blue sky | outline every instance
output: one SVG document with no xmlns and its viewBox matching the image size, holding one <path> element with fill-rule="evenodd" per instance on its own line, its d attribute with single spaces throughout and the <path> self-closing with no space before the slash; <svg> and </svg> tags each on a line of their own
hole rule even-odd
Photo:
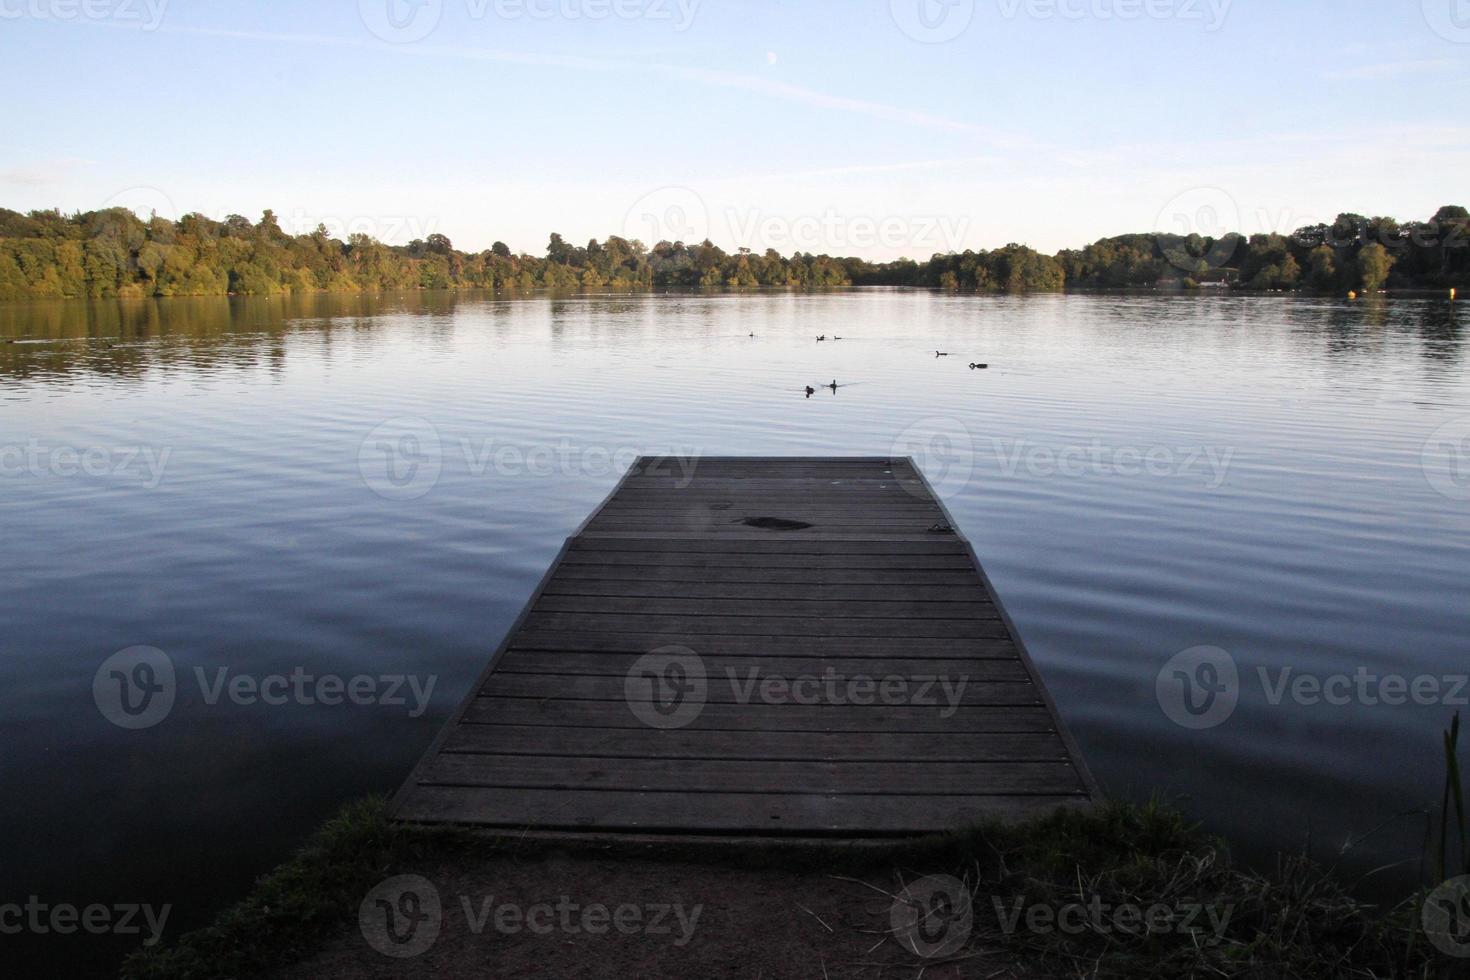
<svg viewBox="0 0 1470 980">
<path fill-rule="evenodd" d="M 117 203 L 171 215 L 276 212 L 290 230 L 364 231 L 396 243 L 437 231 L 470 249 L 498 240 L 539 254 L 551 230 L 579 243 L 595 235 L 710 237 L 723 246 L 827 251 L 879 259 L 1023 241 L 1047 251 L 1130 230 L 1283 231 L 1347 210 L 1426 218 L 1440 203 L 1470 203 L 1470 123 L 1463 111 L 1470 84 L 1470 0 L 897 0 L 802 4 L 769 0 L 334 0 L 320 3 L 177 0 L 0 0 L 0 75 L 9 94 L 0 139 L 0 206 L 84 210 Z"/>
</svg>

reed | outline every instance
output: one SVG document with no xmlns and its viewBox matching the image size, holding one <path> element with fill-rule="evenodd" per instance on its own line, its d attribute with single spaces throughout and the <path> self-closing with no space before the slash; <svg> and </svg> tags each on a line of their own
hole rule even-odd
<svg viewBox="0 0 1470 980">
<path fill-rule="evenodd" d="M 1467 847 L 1467 840 L 1470 836 L 1470 823 L 1466 819 L 1463 784 L 1458 757 L 1458 746 L 1460 731 L 1460 717 L 1457 711 L 1450 726 L 1444 733 L 1445 783 L 1442 798 L 1438 838 L 1435 848 L 1437 883 L 1461 875 L 1470 875 L 1470 851 Z M 1451 846 L 1452 834 L 1458 843 L 1458 850 L 1452 853 Z"/>
</svg>

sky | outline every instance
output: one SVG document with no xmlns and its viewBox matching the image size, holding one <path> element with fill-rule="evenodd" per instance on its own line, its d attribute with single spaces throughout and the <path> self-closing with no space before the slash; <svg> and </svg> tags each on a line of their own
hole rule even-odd
<svg viewBox="0 0 1470 980">
<path fill-rule="evenodd" d="M 0 0 L 0 79 L 8 93 L 0 135 L 0 207 L 73 211 L 120 205 L 173 218 L 193 210 L 216 218 L 273 209 L 287 231 L 365 232 L 396 245 L 437 232 L 470 251 L 500 242 L 539 255 L 553 231 L 578 244 L 616 234 L 645 241 L 709 238 L 723 247 L 823 252 L 881 260 L 1021 242 L 1049 252 L 1125 232 L 1287 232 L 1346 211 L 1421 220 L 1446 203 L 1470 204 L 1470 0 L 517 0 Z"/>
</svg>

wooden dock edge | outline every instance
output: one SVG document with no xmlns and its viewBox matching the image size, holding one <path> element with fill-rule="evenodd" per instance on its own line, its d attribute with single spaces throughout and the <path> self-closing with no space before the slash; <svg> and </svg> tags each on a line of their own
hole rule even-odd
<svg viewBox="0 0 1470 980">
<path fill-rule="evenodd" d="M 1018 656 L 1042 699 L 1088 795 L 1086 799 L 1058 804 L 1058 809 L 1092 809 L 1105 798 L 1036 667 L 1022 637 L 967 536 L 959 528 L 947 506 L 912 457 L 847 456 L 835 457 L 788 456 L 778 457 L 739 457 L 754 460 L 831 460 L 890 463 L 899 458 L 908 462 L 936 503 L 957 538 L 961 540 L 991 600 L 1015 644 Z M 390 799 L 387 808 L 389 819 L 397 819 L 402 805 L 478 696 L 559 568 L 571 545 L 623 488 L 629 477 L 641 472 L 646 462 L 667 457 L 640 456 L 578 526 L 569 534 L 480 673 Z M 722 843 L 787 841 L 796 844 L 826 841 L 856 841 L 891 842 L 893 837 L 860 838 L 807 835 L 796 836 L 712 835 L 707 832 L 589 831 L 544 830 L 477 827 L 473 832 L 490 838 L 519 837 L 581 841 L 621 841 L 641 838 L 688 841 L 705 840 Z"/>
</svg>

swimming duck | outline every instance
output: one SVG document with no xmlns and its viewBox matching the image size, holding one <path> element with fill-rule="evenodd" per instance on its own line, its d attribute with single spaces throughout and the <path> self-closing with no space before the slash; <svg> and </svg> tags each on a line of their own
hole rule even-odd
<svg viewBox="0 0 1470 980">
<path fill-rule="evenodd" d="M 834 392 L 838 389 L 838 385 L 835 379 L 827 386 L 823 386 L 829 388 Z"/>
<path fill-rule="evenodd" d="M 827 339 L 825 335 L 821 335 L 816 338 L 817 342 L 823 342 Z"/>
<path fill-rule="evenodd" d="M 935 353 L 936 357 L 950 356 L 948 352 L 942 352 L 936 350 Z"/>
<path fill-rule="evenodd" d="M 989 364 L 981 363 L 970 363 L 969 366 L 971 370 L 980 369 L 987 369 Z"/>
<path fill-rule="evenodd" d="M 805 391 L 806 397 L 810 398 L 815 392 L 815 389 L 809 385 L 805 387 Z"/>
</svg>

